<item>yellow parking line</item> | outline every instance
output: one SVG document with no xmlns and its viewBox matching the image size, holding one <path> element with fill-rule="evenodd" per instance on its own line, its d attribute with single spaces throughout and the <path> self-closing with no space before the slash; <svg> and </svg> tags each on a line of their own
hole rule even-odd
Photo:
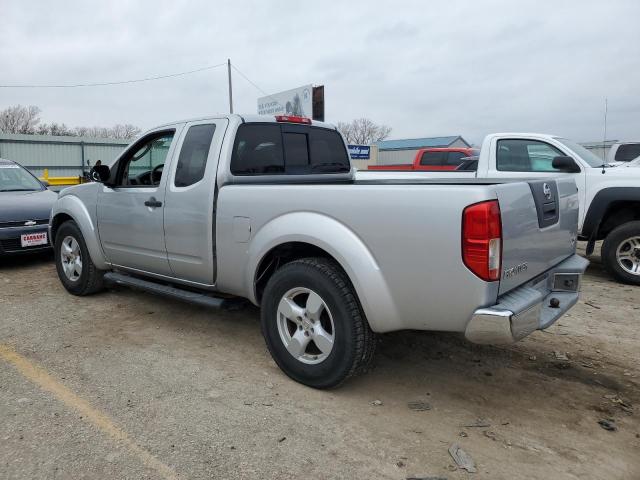
<svg viewBox="0 0 640 480">
<path fill-rule="evenodd" d="M 0 344 L 0 357 L 8 363 L 14 366 L 23 376 L 54 396 L 68 407 L 75 410 L 101 431 L 109 436 L 114 440 L 124 445 L 128 450 L 139 458 L 145 466 L 156 471 L 163 477 L 170 480 L 177 479 L 177 475 L 171 468 L 160 461 L 147 451 L 136 444 L 128 435 L 114 424 L 109 417 L 94 408 L 86 401 L 57 381 L 43 369 L 19 354 L 11 346 Z"/>
</svg>

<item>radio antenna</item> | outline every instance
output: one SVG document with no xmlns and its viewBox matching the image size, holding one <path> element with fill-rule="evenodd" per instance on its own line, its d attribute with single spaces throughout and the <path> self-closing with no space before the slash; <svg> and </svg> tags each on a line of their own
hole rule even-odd
<svg viewBox="0 0 640 480">
<path fill-rule="evenodd" d="M 603 146 L 603 159 L 602 172 L 604 175 L 605 171 L 606 158 L 607 150 L 606 152 L 607 122 L 608 105 L 608 101 L 607 97 L 605 97 L 604 104 L 604 123 Z"/>
</svg>

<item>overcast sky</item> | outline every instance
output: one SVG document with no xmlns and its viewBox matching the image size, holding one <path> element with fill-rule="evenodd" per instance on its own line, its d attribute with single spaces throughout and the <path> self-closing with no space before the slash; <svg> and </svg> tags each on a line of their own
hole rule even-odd
<svg viewBox="0 0 640 480">
<path fill-rule="evenodd" d="M 0 84 L 57 84 L 117 81 L 179 72 L 224 62 L 227 58 L 263 90 L 272 93 L 306 84 L 325 85 L 326 117 L 330 123 L 364 116 L 393 127 L 390 139 L 457 134 L 478 143 L 486 133 L 501 131 L 536 131 L 564 135 L 583 142 L 603 140 L 604 98 L 609 97 L 608 139 L 640 140 L 640 0 L 577 1 L 334 1 L 137 1 L 63 2 L 0 0 Z M 63 122 L 70 126 L 108 126 L 118 123 L 133 123 L 145 129 L 167 121 L 228 111 L 226 69 L 218 68 L 182 77 L 128 85 L 64 89 L 0 89 L 0 109 L 16 104 L 41 106 L 43 120 Z M 259 91 L 233 72 L 235 112 L 255 113 Z"/>
</svg>

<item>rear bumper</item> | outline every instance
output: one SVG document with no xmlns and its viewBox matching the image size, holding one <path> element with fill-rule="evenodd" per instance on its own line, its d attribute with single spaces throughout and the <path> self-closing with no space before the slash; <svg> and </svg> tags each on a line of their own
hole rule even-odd
<svg viewBox="0 0 640 480">
<path fill-rule="evenodd" d="M 524 285 L 513 290 L 498 298 L 498 303 L 493 306 L 476 310 L 466 328 L 465 336 L 470 342 L 485 344 L 507 344 L 520 340 L 534 331 L 547 328 L 571 308 L 578 301 L 581 278 L 589 263 L 586 259 L 575 254 L 550 270 Z"/>
</svg>

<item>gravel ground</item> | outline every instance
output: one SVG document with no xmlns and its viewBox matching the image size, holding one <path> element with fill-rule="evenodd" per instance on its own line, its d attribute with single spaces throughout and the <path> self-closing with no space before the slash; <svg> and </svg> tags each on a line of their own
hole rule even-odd
<svg viewBox="0 0 640 480">
<path fill-rule="evenodd" d="M 546 332 L 537 332 L 516 345 L 498 348 L 471 345 L 456 335 L 409 332 L 383 335 L 373 371 L 333 391 L 316 391 L 292 382 L 280 372 L 269 356 L 260 334 L 258 310 L 252 308 L 225 314 L 121 288 L 83 299 L 68 295 L 60 285 L 50 257 L 0 261 L 0 479 L 160 478 L 361 479 L 424 477 L 495 479 L 640 479 L 640 328 L 639 288 L 613 283 L 594 258 L 584 282 L 581 303 Z M 477 474 L 456 467 L 447 449 L 456 443 L 475 460 Z M 618 431 L 606 431 L 597 421 L 613 420 Z M 421 402 L 422 412 L 409 408 L 409 402 Z"/>
</svg>

